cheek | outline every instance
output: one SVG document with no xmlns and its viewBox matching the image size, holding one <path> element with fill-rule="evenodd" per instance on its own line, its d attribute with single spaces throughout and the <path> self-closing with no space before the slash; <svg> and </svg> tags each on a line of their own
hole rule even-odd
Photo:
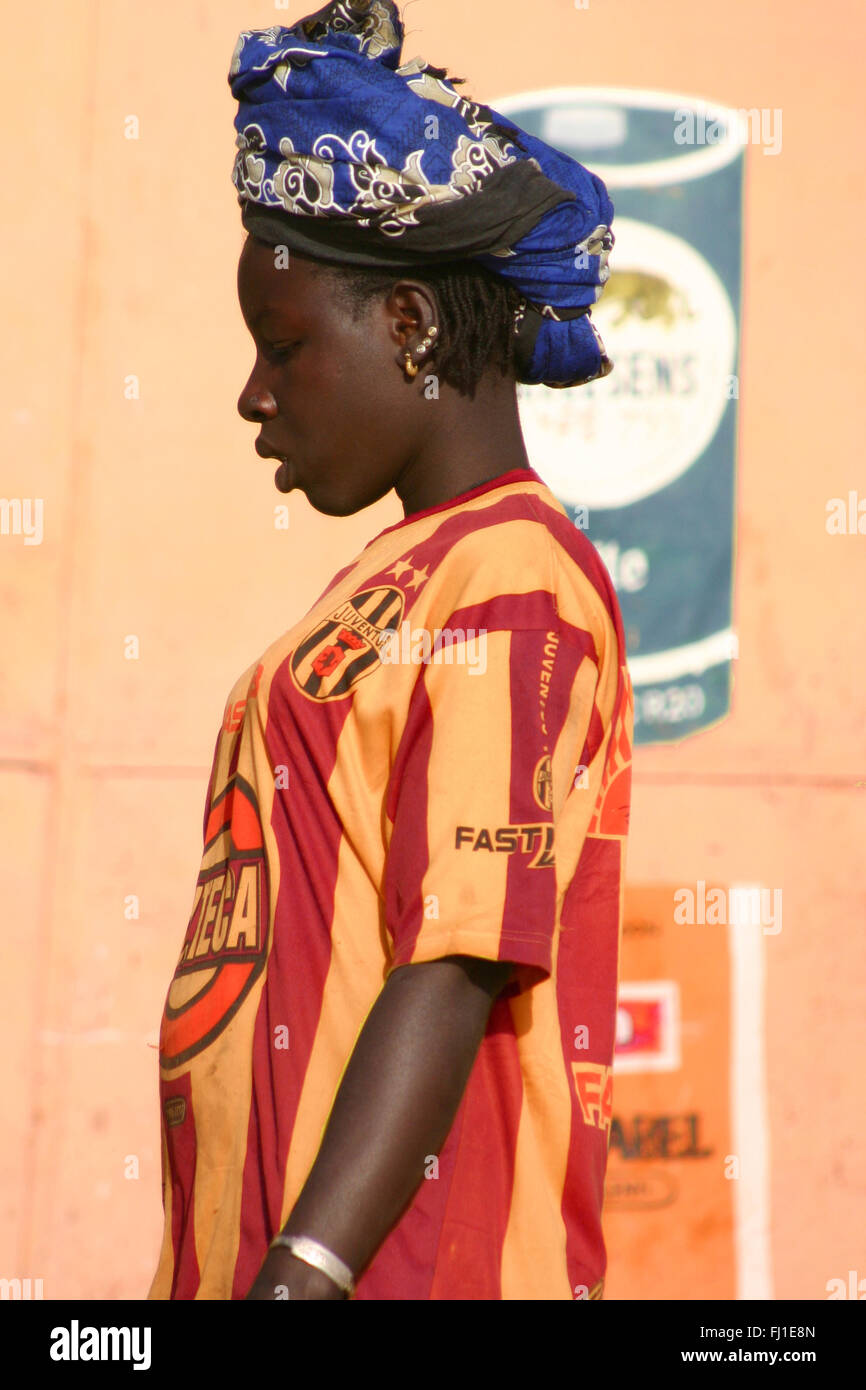
<svg viewBox="0 0 866 1390">
<path fill-rule="evenodd" d="M 368 458 L 373 461 L 393 448 L 393 411 L 388 405 L 387 394 L 383 389 L 381 371 L 378 375 L 360 368 L 356 371 L 343 371 L 335 373 L 321 407 L 322 417 L 331 436 L 342 441 L 351 451 L 355 458 Z"/>
<path fill-rule="evenodd" d="M 291 366 L 286 378 L 285 395 L 287 409 L 309 423 L 321 420 L 331 430 L 341 430 L 357 411 L 359 396 L 359 384 L 357 374 L 350 364 L 326 347 L 316 352 L 303 352 Z"/>
<path fill-rule="evenodd" d="M 309 461 L 327 469 L 335 483 L 341 479 L 356 485 L 360 477 L 379 480 L 387 475 L 400 451 L 397 436 L 400 378 L 399 365 L 391 358 L 386 358 L 362 335 L 335 331 L 299 353 L 289 367 L 276 400 L 285 424 L 287 436 L 294 439 Z"/>
</svg>

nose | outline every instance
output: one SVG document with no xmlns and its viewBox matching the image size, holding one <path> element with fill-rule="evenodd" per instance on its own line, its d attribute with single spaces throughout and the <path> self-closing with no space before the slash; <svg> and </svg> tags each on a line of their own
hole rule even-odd
<svg viewBox="0 0 866 1390">
<path fill-rule="evenodd" d="M 256 373 L 255 368 L 238 398 L 237 406 L 238 412 L 243 419 L 252 423 L 262 423 L 266 420 L 274 417 L 277 412 L 276 402 L 271 392 L 256 381 Z"/>
</svg>

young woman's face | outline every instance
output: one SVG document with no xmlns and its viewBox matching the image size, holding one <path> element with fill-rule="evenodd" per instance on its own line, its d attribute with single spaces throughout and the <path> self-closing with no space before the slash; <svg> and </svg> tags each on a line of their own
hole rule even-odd
<svg viewBox="0 0 866 1390">
<path fill-rule="evenodd" d="M 302 490 L 316 510 L 335 516 L 350 515 L 375 502 L 393 488 L 414 452 L 422 419 L 416 391 L 410 389 L 400 365 L 404 349 L 400 328 L 414 331 L 411 294 L 408 301 L 373 302 L 370 312 L 355 322 L 328 279 L 321 276 L 315 263 L 291 252 L 287 268 L 277 268 L 277 249 L 248 236 L 238 266 L 238 292 L 241 309 L 257 350 L 253 370 L 237 402 L 241 417 L 262 427 L 255 446 L 260 456 L 286 460 L 274 479 L 281 491 Z"/>
</svg>

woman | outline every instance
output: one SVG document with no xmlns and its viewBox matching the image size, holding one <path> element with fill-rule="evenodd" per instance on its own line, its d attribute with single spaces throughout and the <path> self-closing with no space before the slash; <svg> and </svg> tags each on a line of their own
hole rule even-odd
<svg viewBox="0 0 866 1390">
<path fill-rule="evenodd" d="M 240 303 L 257 355 L 237 408 L 258 429 L 257 453 L 279 460 L 275 483 L 333 517 L 354 514 L 395 488 L 406 513 L 338 572 L 313 608 L 240 677 L 228 699 L 205 804 L 203 857 L 189 926 L 166 1003 L 161 1040 L 165 1238 L 151 1298 L 466 1299 L 601 1297 L 605 1261 L 600 1212 L 609 1127 L 623 859 L 629 796 L 631 704 L 619 607 L 600 559 L 529 464 L 519 426 L 515 381 L 573 386 L 611 370 L 587 312 L 606 278 L 612 208 L 598 178 L 457 93 L 442 72 L 417 60 L 398 67 L 403 28 L 392 0 L 334 3 L 291 28 L 242 33 L 231 66 L 239 145 L 234 177 L 248 234 L 237 273 Z"/>
</svg>

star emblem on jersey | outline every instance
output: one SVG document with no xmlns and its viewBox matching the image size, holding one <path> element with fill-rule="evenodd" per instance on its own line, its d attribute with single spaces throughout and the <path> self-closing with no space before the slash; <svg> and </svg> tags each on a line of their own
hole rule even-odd
<svg viewBox="0 0 866 1390">
<path fill-rule="evenodd" d="M 429 572 L 425 565 L 424 569 L 419 570 L 413 568 L 413 575 L 412 579 L 406 581 L 406 587 L 411 587 L 417 590 L 429 577 Z"/>
<path fill-rule="evenodd" d="M 400 559 L 385 573 L 393 576 L 399 583 L 402 577 L 407 571 L 412 570 L 412 578 L 405 581 L 405 587 L 411 587 L 417 591 L 420 587 L 430 576 L 426 566 L 422 569 L 418 569 L 409 561 Z"/>
</svg>

